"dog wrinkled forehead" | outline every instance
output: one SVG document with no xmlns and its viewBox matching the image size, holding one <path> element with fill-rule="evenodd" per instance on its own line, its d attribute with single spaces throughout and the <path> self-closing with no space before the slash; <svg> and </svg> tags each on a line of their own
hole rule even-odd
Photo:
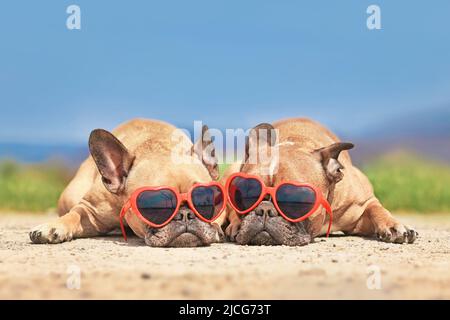
<svg viewBox="0 0 450 320">
<path fill-rule="evenodd" d="M 187 192 L 190 187 L 196 183 L 201 183 L 210 181 L 211 179 L 207 171 L 201 163 L 183 164 L 184 163 L 174 164 L 170 164 L 170 158 L 165 161 L 156 161 L 152 158 L 142 159 L 140 160 L 131 171 L 127 180 L 127 191 L 132 192 L 138 188 L 145 186 L 171 186 L 181 192 Z"/>
<path fill-rule="evenodd" d="M 307 182 L 313 184 L 319 184 L 321 185 L 326 182 L 325 175 L 322 164 L 310 151 L 294 147 L 290 148 L 285 148 L 281 149 L 278 170 L 274 178 L 275 181 L 294 180 L 301 182 Z"/>
<path fill-rule="evenodd" d="M 285 141 L 276 144 L 271 148 L 271 152 L 265 157 L 258 158 L 257 163 L 244 162 L 241 167 L 240 171 L 261 177 L 267 186 L 273 186 L 281 182 L 292 180 L 300 182 L 307 182 L 322 187 L 326 187 L 326 176 L 322 164 L 313 151 L 302 147 L 297 142 Z"/>
</svg>

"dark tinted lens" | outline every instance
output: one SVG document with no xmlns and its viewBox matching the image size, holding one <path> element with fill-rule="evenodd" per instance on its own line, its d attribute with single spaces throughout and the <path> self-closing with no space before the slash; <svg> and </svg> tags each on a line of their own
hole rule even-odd
<svg viewBox="0 0 450 320">
<path fill-rule="evenodd" d="M 292 185 L 287 184 L 281 186 L 276 193 L 276 199 L 279 207 L 283 213 L 287 216 L 292 219 L 297 219 L 301 217 L 310 212 L 314 206 L 316 199 L 315 191 L 308 187 L 300 187 Z"/>
<path fill-rule="evenodd" d="M 159 190 L 157 191 L 145 191 L 139 194 L 137 198 L 137 206 L 142 216 L 151 222 L 158 225 L 162 224 L 168 220 L 172 215 L 176 209 L 177 205 L 177 200 L 176 196 L 172 191 L 168 190 Z"/>
<path fill-rule="evenodd" d="M 209 186 L 207 187 L 197 187 L 192 191 L 191 195 L 193 204 L 195 208 L 205 219 L 210 220 L 214 218 L 220 213 L 220 209 L 222 209 L 224 201 L 224 196 L 222 192 L 219 187 L 215 186 Z"/>
<path fill-rule="evenodd" d="M 247 178 L 235 177 L 230 184 L 228 192 L 229 192 L 230 199 L 235 207 L 241 211 L 245 211 L 254 205 L 258 200 L 261 194 L 262 190 L 261 184 L 258 180 L 251 178 Z"/>
</svg>

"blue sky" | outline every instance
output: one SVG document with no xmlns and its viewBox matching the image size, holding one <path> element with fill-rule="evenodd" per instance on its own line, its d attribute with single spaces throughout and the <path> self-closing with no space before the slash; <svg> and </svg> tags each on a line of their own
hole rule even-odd
<svg viewBox="0 0 450 320">
<path fill-rule="evenodd" d="M 330 1 L 192 0 L 186 1 L 35 1 L 9 0 L 3 2 L 0 11 L 0 142 L 63 143 L 84 143 L 91 129 L 99 127 L 111 129 L 121 122 L 134 117 L 142 117 L 162 119 L 186 128 L 192 127 L 194 120 L 202 120 L 212 127 L 227 128 L 241 127 L 247 128 L 261 122 L 292 116 L 307 116 L 317 119 L 339 132 L 351 134 L 398 116 L 450 104 L 450 1 L 368 1 L 362 0 Z M 369 31 L 366 26 L 366 9 L 371 3 L 381 6 L 382 30 Z M 66 7 L 74 3 L 81 7 L 81 30 L 67 30 L 66 25 Z"/>
</svg>

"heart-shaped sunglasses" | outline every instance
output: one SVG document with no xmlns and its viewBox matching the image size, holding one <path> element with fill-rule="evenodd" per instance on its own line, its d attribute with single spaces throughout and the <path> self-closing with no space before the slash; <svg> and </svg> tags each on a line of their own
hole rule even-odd
<svg viewBox="0 0 450 320">
<path fill-rule="evenodd" d="M 330 217 L 327 233 L 327 237 L 330 233 L 332 221 L 332 211 L 328 202 L 323 196 L 320 190 L 313 185 L 291 181 L 282 182 L 274 187 L 267 187 L 260 177 L 241 173 L 235 173 L 228 178 L 225 189 L 231 206 L 237 213 L 244 215 L 252 211 L 262 202 L 266 195 L 270 195 L 273 203 L 276 209 L 285 220 L 295 223 L 302 221 L 309 217 L 322 205 Z"/>
<path fill-rule="evenodd" d="M 169 186 L 151 187 L 143 187 L 135 190 L 122 208 L 120 215 L 120 226 L 125 240 L 127 240 L 123 219 L 127 211 L 131 209 L 134 214 L 142 221 L 148 225 L 155 228 L 160 228 L 168 224 L 176 215 L 182 202 L 186 202 L 189 207 L 202 221 L 210 223 L 216 220 L 223 211 L 226 205 L 225 192 L 223 186 L 216 182 L 202 184 L 198 183 L 193 185 L 187 193 L 180 193 L 174 188 Z"/>
</svg>

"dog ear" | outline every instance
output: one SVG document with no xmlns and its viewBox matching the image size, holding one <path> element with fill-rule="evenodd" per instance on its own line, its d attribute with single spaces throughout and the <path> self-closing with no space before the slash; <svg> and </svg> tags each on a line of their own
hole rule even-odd
<svg viewBox="0 0 450 320">
<path fill-rule="evenodd" d="M 125 182 L 134 160 L 134 156 L 131 155 L 126 148 L 114 135 L 107 131 L 102 129 L 96 129 L 91 132 L 89 139 L 89 146 L 90 152 L 102 177 L 102 181 L 108 191 L 115 194 L 121 193 L 125 186 Z"/>
<path fill-rule="evenodd" d="M 219 176 L 218 164 L 218 160 L 215 153 L 215 146 L 212 140 L 209 130 L 208 126 L 204 125 L 202 127 L 202 132 L 201 136 L 193 146 L 192 145 L 191 154 L 193 155 L 195 154 L 202 162 L 208 170 L 211 177 L 215 180 L 217 180 Z"/>
<path fill-rule="evenodd" d="M 245 154 L 245 159 L 244 163 L 248 161 L 250 157 L 254 157 L 256 164 L 256 157 L 260 149 L 265 148 L 271 147 L 275 145 L 277 139 L 275 129 L 271 124 L 267 123 L 261 123 L 250 130 L 248 137 L 246 137 Z"/>
<path fill-rule="evenodd" d="M 343 178 L 343 174 L 342 169 L 344 168 L 342 164 L 337 160 L 339 156 L 342 151 L 351 149 L 355 146 L 351 143 L 342 142 L 338 142 L 329 146 L 319 149 L 314 152 L 322 163 L 322 165 L 326 173 L 327 177 L 330 182 L 337 183 Z"/>
</svg>

